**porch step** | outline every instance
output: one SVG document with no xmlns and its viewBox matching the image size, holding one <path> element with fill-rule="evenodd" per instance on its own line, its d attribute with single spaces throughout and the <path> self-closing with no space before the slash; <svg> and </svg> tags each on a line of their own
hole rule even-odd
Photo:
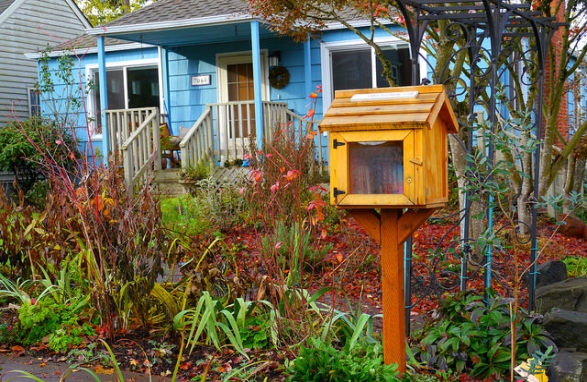
<svg viewBox="0 0 587 382">
<path fill-rule="evenodd" d="M 181 169 L 166 169 L 164 170 L 156 171 L 153 176 L 152 183 L 154 187 L 154 191 L 159 195 L 172 196 L 177 196 L 182 195 L 186 193 L 185 188 L 179 182 Z"/>
<path fill-rule="evenodd" d="M 187 193 L 185 186 L 181 184 L 181 169 L 163 169 L 155 172 L 151 182 L 156 193 L 160 195 L 171 196 L 179 196 Z M 210 178 L 209 189 L 216 191 L 228 185 L 238 186 L 242 186 L 250 170 L 250 169 L 237 166 L 227 168 L 223 167 L 215 168 Z"/>
</svg>

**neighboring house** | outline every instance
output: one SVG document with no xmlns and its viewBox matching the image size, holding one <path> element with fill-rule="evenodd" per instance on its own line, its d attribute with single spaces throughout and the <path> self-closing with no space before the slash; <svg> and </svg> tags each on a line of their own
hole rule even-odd
<svg viewBox="0 0 587 382">
<path fill-rule="evenodd" d="M 42 51 L 51 45 L 71 39 L 79 35 L 91 26 L 73 0 L 0 0 L 0 128 L 4 126 L 10 121 L 16 119 L 23 120 L 39 112 L 39 96 L 33 90 L 34 85 L 37 80 L 37 63 L 32 60 L 26 60 L 24 53 Z"/>
<path fill-rule="evenodd" d="M 220 162 L 242 155 L 244 146 L 253 138 L 259 142 L 271 132 L 268 126 L 287 121 L 302 126 L 309 106 L 309 94 L 321 84 L 323 92 L 316 110 L 317 122 L 333 100 L 335 90 L 342 89 L 388 86 L 380 74 L 381 68 L 373 51 L 356 34 L 340 25 L 331 25 L 320 38 L 297 44 L 291 38 L 275 35 L 263 22 L 250 16 L 243 0 L 160 0 L 152 4 L 103 26 L 87 30 L 93 41 L 85 37 L 76 42 L 82 79 L 92 79 L 97 86 L 88 94 L 86 107 L 91 120 L 87 129 L 86 118 L 80 118 L 79 139 L 88 141 L 103 154 L 128 150 L 152 150 L 133 146 L 126 139 L 137 130 L 141 130 L 155 106 L 160 114 L 154 124 L 166 119 L 174 135 L 190 130 L 184 139 L 182 157 L 185 163 L 194 152 L 203 150 Z M 409 47 L 406 42 L 384 31 L 377 31 L 377 42 L 382 46 L 391 62 L 394 74 L 399 85 L 411 85 L 411 67 Z M 325 163 L 328 150 L 318 135 L 319 156 Z M 192 165 L 205 154 L 199 153 L 183 166 Z M 141 172 L 146 163 L 134 167 L 133 173 Z M 368 26 L 358 20 L 354 25 L 360 28 Z M 140 114 L 129 112 L 136 108 L 143 108 Z M 142 141 L 151 142 L 156 138 L 152 136 Z M 136 153 L 128 153 L 127 157 L 137 157 Z M 199 147 L 205 139 L 207 148 Z M 64 52 L 53 51 L 54 56 Z M 120 44 L 123 39 L 130 44 Z"/>
</svg>

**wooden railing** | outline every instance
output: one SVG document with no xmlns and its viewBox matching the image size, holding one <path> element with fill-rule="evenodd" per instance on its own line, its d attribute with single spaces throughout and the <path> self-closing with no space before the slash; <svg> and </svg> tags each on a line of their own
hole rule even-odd
<svg viewBox="0 0 587 382">
<path fill-rule="evenodd" d="M 149 108 L 118 110 L 110 110 L 106 111 L 108 117 L 109 139 L 111 153 L 122 158 L 127 189 L 131 190 L 140 178 L 146 176 L 149 169 L 156 170 L 161 169 L 160 133 L 159 128 L 161 121 L 158 107 Z"/>
<path fill-rule="evenodd" d="M 205 110 L 180 143 L 182 168 L 194 167 L 206 161 L 212 164 L 214 160 L 221 162 L 242 159 L 249 150 L 255 139 L 255 114 L 253 101 L 208 104 Z M 118 110 L 107 110 L 109 137 L 111 153 L 122 158 L 126 185 L 130 191 L 140 178 L 147 175 L 148 170 L 161 170 L 161 147 L 159 126 L 162 122 L 158 107 L 149 108 Z M 291 134 L 296 143 L 305 138 L 309 131 L 315 128 L 309 121 L 289 110 L 286 102 L 263 102 L 264 126 L 264 139 L 271 140 L 273 132 L 277 127 L 285 127 Z M 321 139 L 318 134 L 318 161 L 322 164 Z"/>
<path fill-rule="evenodd" d="M 181 155 L 181 164 L 182 168 L 194 167 L 204 161 L 212 162 L 214 151 L 214 126 L 211 107 L 207 106 L 204 112 L 192 127 L 180 143 Z"/>
<path fill-rule="evenodd" d="M 254 107 L 254 101 L 233 102 L 209 104 L 203 114 L 193 126 L 188 134 L 180 144 L 182 151 L 182 167 L 194 166 L 201 161 L 210 158 L 214 155 L 217 161 L 222 163 L 236 159 L 243 159 L 244 154 L 248 152 L 255 138 L 256 123 Z M 265 140 L 271 140 L 273 131 L 280 126 L 293 129 L 299 133 L 306 131 L 308 122 L 288 109 L 288 104 L 284 102 L 263 102 L 264 126 L 264 136 Z M 198 144 L 193 143 L 194 140 L 199 140 Z"/>
<path fill-rule="evenodd" d="M 147 108 L 119 109 L 115 110 L 107 110 L 106 112 L 108 128 L 109 148 L 114 155 L 119 155 L 122 145 L 127 141 L 130 136 L 147 118 L 151 119 L 151 116 L 155 113 L 157 116 L 157 120 L 160 121 L 161 117 L 157 107 L 149 107 Z"/>
</svg>

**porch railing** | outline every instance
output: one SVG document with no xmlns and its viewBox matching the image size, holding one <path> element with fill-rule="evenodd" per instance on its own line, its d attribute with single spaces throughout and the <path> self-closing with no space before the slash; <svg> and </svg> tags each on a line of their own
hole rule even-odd
<svg viewBox="0 0 587 382">
<path fill-rule="evenodd" d="M 180 143 L 181 161 L 182 168 L 187 168 L 191 166 L 195 166 L 204 161 L 212 162 L 214 151 L 214 125 L 212 115 L 212 108 L 207 105 L 204 112 L 192 127 Z"/>
<path fill-rule="evenodd" d="M 242 101 L 222 103 L 208 104 L 204 112 L 180 144 L 182 163 L 183 168 L 196 165 L 204 160 L 209 160 L 213 157 L 221 164 L 225 162 L 243 158 L 255 140 L 255 122 L 254 101 Z M 264 136 L 265 140 L 271 140 L 273 132 L 277 127 L 282 126 L 288 129 L 293 135 L 296 140 L 302 139 L 307 134 L 310 122 L 289 110 L 286 102 L 263 102 L 264 126 Z M 321 149 L 318 149 L 318 160 L 322 164 L 322 156 Z M 317 146 L 321 147 L 321 137 Z"/>
<path fill-rule="evenodd" d="M 109 139 L 111 153 L 121 158 L 124 167 L 125 181 L 128 190 L 132 190 L 134 186 L 140 178 L 146 176 L 148 169 L 154 170 L 161 169 L 160 133 L 159 129 L 161 118 L 157 107 L 150 108 L 111 110 L 106 111 L 108 117 Z"/>
<path fill-rule="evenodd" d="M 253 101 L 208 104 L 204 112 L 180 142 L 181 162 L 182 168 L 196 166 L 204 161 L 211 163 L 242 159 L 255 139 L 255 117 Z M 130 191 L 140 178 L 146 176 L 148 171 L 161 169 L 161 160 L 160 125 L 162 121 L 158 108 L 150 108 L 111 110 L 106 111 L 108 119 L 108 132 L 111 154 L 121 159 L 124 167 L 125 183 Z M 264 138 L 270 140 L 276 128 L 280 126 L 286 128 L 296 142 L 304 138 L 313 127 L 309 121 L 289 110 L 286 102 L 263 102 L 264 124 Z M 322 143 L 318 134 L 318 161 L 322 164 Z"/>
<path fill-rule="evenodd" d="M 157 107 L 149 107 L 147 108 L 119 109 L 106 111 L 108 127 L 109 148 L 114 155 L 119 155 L 123 144 L 127 141 L 131 134 L 147 119 L 151 119 L 153 114 L 156 113 L 158 122 L 161 118 Z"/>
</svg>

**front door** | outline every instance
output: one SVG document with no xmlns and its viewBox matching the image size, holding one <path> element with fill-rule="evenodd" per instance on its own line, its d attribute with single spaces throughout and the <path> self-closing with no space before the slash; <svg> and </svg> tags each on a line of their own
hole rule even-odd
<svg viewBox="0 0 587 382">
<path fill-rule="evenodd" d="M 252 63 L 227 64 L 227 74 L 228 102 L 254 101 L 254 92 L 253 69 Z M 256 134 L 255 127 L 255 109 L 253 104 L 248 103 L 231 106 L 228 111 L 233 129 L 230 129 L 231 138 L 254 138 Z"/>
<path fill-rule="evenodd" d="M 247 150 L 252 138 L 256 137 L 256 119 L 254 103 L 254 82 L 252 58 L 251 53 L 247 52 L 242 54 L 219 56 L 218 60 L 219 76 L 219 99 L 220 105 L 218 109 L 218 127 L 221 138 L 221 149 L 227 153 L 226 159 L 241 157 Z M 267 75 L 266 64 L 266 55 L 264 51 L 261 56 L 262 88 L 263 99 L 267 99 L 268 90 L 265 79 Z"/>
</svg>

